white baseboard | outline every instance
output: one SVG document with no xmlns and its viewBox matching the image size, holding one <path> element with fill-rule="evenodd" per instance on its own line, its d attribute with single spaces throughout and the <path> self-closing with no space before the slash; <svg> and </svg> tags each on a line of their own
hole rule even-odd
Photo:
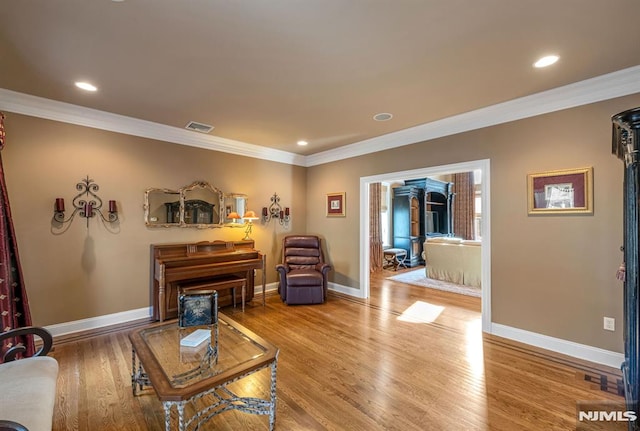
<svg viewBox="0 0 640 431">
<path fill-rule="evenodd" d="M 328 289 L 336 292 L 341 293 L 358 298 L 364 298 L 364 294 L 363 290 L 335 283 L 329 282 L 328 285 Z"/>
<path fill-rule="evenodd" d="M 334 291 L 340 293 L 341 293 L 359 298 L 363 298 L 361 290 L 351 287 L 346 286 L 331 282 L 328 282 L 328 290 Z M 278 286 L 279 282 L 277 282 L 267 284 L 266 291 L 268 292 L 273 291 L 277 291 Z M 261 295 L 261 293 L 255 292 Z"/>
<path fill-rule="evenodd" d="M 151 307 L 142 308 L 121 312 L 79 320 L 57 324 L 46 326 L 44 327 L 50 331 L 53 336 L 57 336 L 66 335 L 78 332 L 127 322 L 151 317 L 152 311 Z"/>
<path fill-rule="evenodd" d="M 362 290 L 354 288 L 342 285 L 336 283 L 328 282 L 328 290 L 334 291 L 359 298 L 362 298 Z M 277 291 L 278 286 L 279 282 L 276 282 L 267 284 L 266 288 L 266 292 Z M 256 290 L 256 294 L 261 294 L 261 291 Z"/>
<path fill-rule="evenodd" d="M 490 333 L 505 338 L 566 355 L 619 369 L 624 359 L 623 354 L 536 333 L 492 322 Z M 103 327 L 151 317 L 152 313 L 152 307 L 147 307 L 64 323 L 45 326 L 54 337 Z M 329 283 L 329 289 L 341 293 L 362 299 L 362 290 L 334 283 Z M 278 283 L 268 283 L 265 290 L 269 292 L 277 290 Z"/>
<path fill-rule="evenodd" d="M 100 316 L 57 324 L 50 325 L 45 327 L 54 337 L 58 336 L 67 335 L 83 331 L 101 328 L 112 325 L 121 324 L 128 322 L 151 317 L 153 312 L 152 307 L 143 308 L 131 310 Z M 277 291 L 278 282 L 266 284 L 265 292 Z M 262 295 L 261 289 L 257 289 L 256 294 Z"/>
<path fill-rule="evenodd" d="M 271 283 L 267 283 L 266 286 L 266 292 L 268 292 L 277 291 L 279 282 L 273 282 Z M 254 294 L 261 295 L 261 289 L 258 289 L 257 286 L 256 286 Z"/>
<path fill-rule="evenodd" d="M 544 335 L 496 323 L 491 323 L 491 333 L 495 335 L 541 348 L 566 355 L 619 369 L 624 359 L 623 354 L 565 340 Z"/>
</svg>

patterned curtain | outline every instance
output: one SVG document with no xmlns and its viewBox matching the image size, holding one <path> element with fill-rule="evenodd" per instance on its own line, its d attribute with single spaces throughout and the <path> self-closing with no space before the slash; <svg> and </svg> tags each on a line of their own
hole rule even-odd
<svg viewBox="0 0 640 431">
<path fill-rule="evenodd" d="M 382 271 L 383 261 L 383 249 L 381 231 L 381 222 L 380 218 L 381 206 L 381 183 L 374 183 L 370 185 L 369 198 L 370 203 L 369 210 L 369 214 L 370 236 L 369 240 L 370 248 L 370 272 L 378 272 Z"/>
<path fill-rule="evenodd" d="M 452 183 L 454 181 L 453 190 L 454 195 L 453 202 L 453 227 L 455 236 L 464 239 L 474 239 L 475 193 L 473 172 L 468 172 L 464 173 L 458 173 L 453 175 Z"/>
<path fill-rule="evenodd" d="M 5 181 L 1 155 L 0 158 L 0 204 L 1 208 L 0 215 L 0 317 L 2 325 L 2 332 L 12 329 L 31 325 L 31 319 L 26 292 L 24 286 L 22 271 L 20 266 L 16 240 Z M 25 356 L 30 356 L 34 355 L 34 347 L 33 336 L 19 337 L 13 341 L 23 344 L 26 348 Z M 0 113 L 0 152 L 4 147 L 5 141 L 4 114 Z M 15 344 L 9 340 L 5 340 L 5 344 L 0 349 L 2 354 Z"/>
</svg>

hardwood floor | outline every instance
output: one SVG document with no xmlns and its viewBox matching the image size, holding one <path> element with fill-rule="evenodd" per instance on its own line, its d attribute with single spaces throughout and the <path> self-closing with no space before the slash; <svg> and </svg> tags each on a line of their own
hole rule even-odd
<svg viewBox="0 0 640 431">
<path fill-rule="evenodd" d="M 276 295 L 268 295 L 264 309 L 259 298 L 247 306 L 245 313 L 230 308 L 222 311 L 280 348 L 277 377 L 276 430 L 576 430 L 576 401 L 623 402 L 623 397 L 599 389 L 600 374 L 615 382 L 617 371 L 534 349 L 481 333 L 480 299 L 390 281 L 384 278 L 396 273 L 387 271 L 371 277 L 371 299 L 364 301 L 333 293 L 326 304 L 310 306 L 285 306 Z M 118 329 L 90 337 L 78 337 L 56 340 L 53 355 L 61 364 L 53 430 L 160 430 L 164 428 L 163 407 L 151 389 L 137 398 L 132 395 L 130 379 L 131 349 L 127 334 L 131 329 Z M 201 429 L 230 430 L 263 430 L 268 428 L 268 418 L 230 411 L 215 417 Z M 268 389 L 267 370 L 234 383 L 234 388 L 240 393 L 265 396 Z M 585 374 L 591 374 L 593 382 L 585 381 Z"/>
</svg>

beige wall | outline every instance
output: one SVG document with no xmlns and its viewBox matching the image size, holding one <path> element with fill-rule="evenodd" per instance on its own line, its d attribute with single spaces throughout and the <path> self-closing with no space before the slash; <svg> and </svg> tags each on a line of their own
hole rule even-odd
<svg viewBox="0 0 640 431">
<path fill-rule="evenodd" d="M 275 191 L 282 197 L 281 203 L 292 208 L 292 223 L 288 230 L 273 222 L 265 226 L 257 222 L 252 235 L 257 248 L 267 253 L 268 282 L 276 281 L 274 266 L 279 243 L 284 234 L 306 231 L 305 168 L 173 144 L 7 113 L 6 125 L 7 141 L 2 157 L 23 270 L 34 324 L 50 325 L 150 306 L 149 277 L 149 244 L 157 243 L 210 240 L 237 240 L 244 236 L 243 229 L 146 228 L 144 224 L 143 213 L 144 190 L 150 187 L 176 188 L 204 179 L 225 192 L 246 193 L 249 198 L 249 207 L 259 213 Z M 52 228 L 53 202 L 56 197 L 64 197 L 68 211 L 76 192 L 75 185 L 88 175 L 100 186 L 99 195 L 103 200 L 116 199 L 120 218 L 115 233 L 109 232 L 98 219 L 90 220 L 88 230 L 84 219 L 76 218 L 66 232 L 58 234 Z"/>
<path fill-rule="evenodd" d="M 639 94 L 332 163 L 304 168 L 69 125 L 7 113 L 7 143 L 2 156 L 34 324 L 49 325 L 149 306 L 149 243 L 242 238 L 243 230 L 226 228 L 209 230 L 145 228 L 143 221 L 143 191 L 149 187 L 180 187 L 196 179 L 205 180 L 225 191 L 249 194 L 249 207 L 258 211 L 275 191 L 282 197 L 282 204 L 292 207 L 292 227 L 288 231 L 273 223 L 253 228 L 257 247 L 268 254 L 268 282 L 276 281 L 274 268 L 283 234 L 314 232 L 324 237 L 329 258 L 333 265 L 332 282 L 359 289 L 359 177 L 482 159 L 491 159 L 492 293 L 493 322 L 613 351 L 622 351 L 622 286 L 613 276 L 621 260 L 623 164 L 610 154 L 611 115 L 640 105 Z M 593 216 L 527 216 L 526 173 L 584 166 L 594 166 L 595 210 Z M 50 230 L 54 197 L 63 197 L 70 203 L 77 182 L 88 175 L 100 185 L 100 197 L 118 200 L 121 218 L 117 233 L 110 233 L 97 221 L 92 219 L 88 230 L 82 220 L 76 220 L 64 234 L 56 235 Z M 326 193 L 346 191 L 346 218 L 326 218 Z M 602 316 L 616 317 L 618 330 L 613 333 L 602 330 Z"/>
<path fill-rule="evenodd" d="M 469 132 L 378 153 L 308 168 L 308 230 L 324 234 L 335 270 L 334 277 L 338 282 L 359 288 L 359 177 L 490 158 L 491 168 L 492 290 L 492 321 L 500 324 L 618 352 L 622 352 L 622 284 L 613 277 L 622 257 L 619 248 L 622 242 L 622 192 L 623 164 L 611 154 L 611 115 L 640 105 L 640 94 Z M 587 216 L 527 216 L 526 175 L 531 172 L 586 166 L 594 167 L 594 214 Z M 345 191 L 347 195 L 347 217 L 343 219 L 324 218 L 323 195 L 333 191 Z M 603 316 L 616 317 L 617 332 L 603 331 Z"/>
</svg>

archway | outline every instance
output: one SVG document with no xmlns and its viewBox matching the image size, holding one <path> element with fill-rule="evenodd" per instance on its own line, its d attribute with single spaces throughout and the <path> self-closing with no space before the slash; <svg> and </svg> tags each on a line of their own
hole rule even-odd
<svg viewBox="0 0 640 431">
<path fill-rule="evenodd" d="M 377 182 L 388 182 L 400 179 L 410 179 L 423 178 L 429 176 L 441 175 L 480 170 L 482 177 L 481 183 L 482 215 L 481 225 L 482 237 L 482 291 L 481 297 L 482 319 L 482 329 L 486 332 L 491 332 L 491 250 L 490 195 L 490 163 L 488 159 L 418 169 L 370 176 L 360 178 L 360 293 L 362 298 L 368 298 L 370 289 L 369 268 L 370 261 L 369 248 L 369 184 Z"/>
</svg>

